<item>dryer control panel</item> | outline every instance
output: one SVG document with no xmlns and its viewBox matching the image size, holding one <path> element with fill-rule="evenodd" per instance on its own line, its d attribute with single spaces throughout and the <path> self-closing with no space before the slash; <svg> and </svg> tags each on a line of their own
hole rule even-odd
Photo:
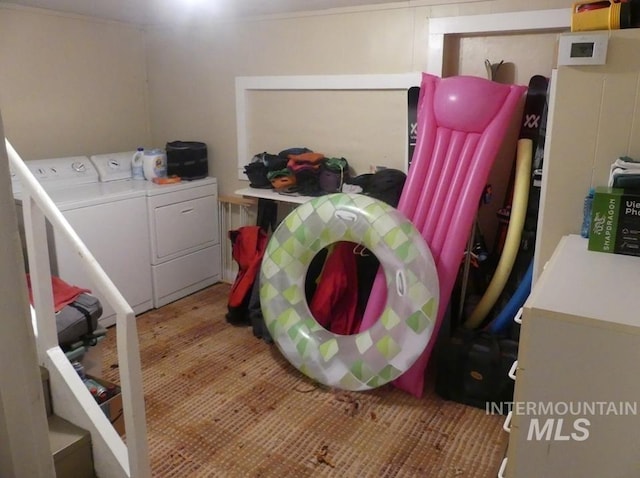
<svg viewBox="0 0 640 478">
<path fill-rule="evenodd" d="M 131 179 L 132 175 L 132 159 L 136 151 L 130 151 L 128 152 L 122 152 L 94 155 L 90 157 L 91 161 L 95 166 L 98 171 L 99 177 L 101 182 L 105 182 L 117 180 Z"/>
</svg>

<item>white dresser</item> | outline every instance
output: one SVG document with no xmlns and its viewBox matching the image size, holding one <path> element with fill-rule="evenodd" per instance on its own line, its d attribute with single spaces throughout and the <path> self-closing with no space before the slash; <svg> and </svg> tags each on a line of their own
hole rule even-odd
<svg viewBox="0 0 640 478">
<path fill-rule="evenodd" d="M 563 237 L 540 277 L 524 307 L 509 444 L 502 475 L 507 478 L 640 478 L 640 350 L 640 258 L 587 251 L 587 240 L 575 235 Z"/>
</svg>

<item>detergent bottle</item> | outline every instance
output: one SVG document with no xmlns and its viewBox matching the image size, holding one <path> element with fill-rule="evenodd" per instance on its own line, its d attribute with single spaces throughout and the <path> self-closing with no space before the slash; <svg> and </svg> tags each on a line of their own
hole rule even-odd
<svg viewBox="0 0 640 478">
<path fill-rule="evenodd" d="M 132 158 L 132 179 L 139 180 L 145 180 L 143 169 L 143 164 L 144 148 L 138 147 Z"/>
<path fill-rule="evenodd" d="M 144 152 L 143 161 L 143 171 L 145 179 L 150 181 L 156 178 L 162 178 L 167 176 L 167 157 L 165 152 L 160 149 L 152 149 Z"/>
</svg>

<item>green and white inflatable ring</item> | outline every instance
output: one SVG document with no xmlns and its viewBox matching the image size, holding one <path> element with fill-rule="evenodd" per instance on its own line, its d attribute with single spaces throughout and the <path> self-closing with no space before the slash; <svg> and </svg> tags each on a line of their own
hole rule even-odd
<svg viewBox="0 0 640 478">
<path fill-rule="evenodd" d="M 378 387 L 399 377 L 416 361 L 430 340 L 438 308 L 439 284 L 433 257 L 422 237 L 409 220 L 397 210 L 378 200 L 362 195 L 337 193 L 316 198 L 298 207 L 286 217 L 271 237 L 263 258 L 260 279 L 260 299 L 265 322 L 276 344 L 285 357 L 304 374 L 323 384 L 341 389 L 357 391 Z M 388 290 L 386 306 L 377 322 L 368 330 L 352 335 L 337 335 L 323 328 L 312 316 L 305 297 L 305 281 L 308 267 L 315 255 L 323 248 L 338 241 L 349 241 L 362 244 L 374 253 L 383 267 Z"/>
</svg>

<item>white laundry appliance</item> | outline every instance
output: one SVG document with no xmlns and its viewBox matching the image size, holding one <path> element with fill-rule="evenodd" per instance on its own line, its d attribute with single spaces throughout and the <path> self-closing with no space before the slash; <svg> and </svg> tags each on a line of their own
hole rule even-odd
<svg viewBox="0 0 640 478">
<path fill-rule="evenodd" d="M 160 307 L 215 283 L 221 281 L 221 258 L 218 205 L 217 179 L 211 177 L 169 184 L 156 184 L 150 181 L 132 179 L 131 161 L 135 151 L 90 156 L 97 169 L 101 180 L 105 183 L 109 182 L 134 191 L 143 191 L 146 198 L 147 213 L 150 238 L 147 251 L 151 266 L 153 298 L 153 307 Z"/>
<path fill-rule="evenodd" d="M 99 181 L 98 171 L 87 156 L 46 159 L 27 161 L 26 165 L 34 175 L 122 294 L 137 315 L 152 308 L 151 270 L 148 249 L 149 241 L 148 217 L 145 191 L 132 189 L 116 183 Z M 50 231 L 49 237 L 50 257 L 53 274 L 71 284 L 90 289 L 101 301 L 103 309 L 100 325 L 107 327 L 115 324 L 115 312 L 97 290 L 83 269 L 79 256 L 64 238 Z M 17 204 L 21 205 L 21 188 L 18 180 L 12 177 L 12 184 Z"/>
</svg>

